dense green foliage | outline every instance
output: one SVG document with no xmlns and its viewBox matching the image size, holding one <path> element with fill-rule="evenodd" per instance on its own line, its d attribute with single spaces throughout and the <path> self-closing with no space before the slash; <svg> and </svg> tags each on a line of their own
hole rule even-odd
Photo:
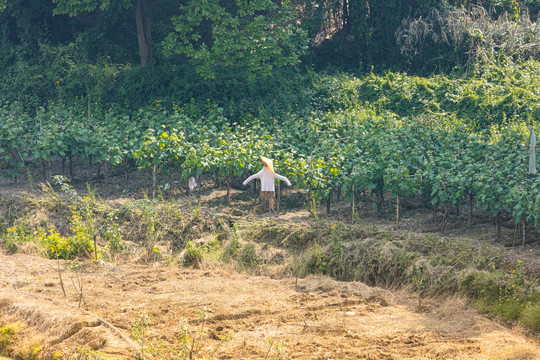
<svg viewBox="0 0 540 360">
<path fill-rule="evenodd" d="M 105 111 L 113 107 L 131 113 L 160 99 L 167 104 L 204 103 L 209 97 L 222 108 L 226 117 L 233 118 L 256 112 L 260 108 L 272 117 L 283 117 L 289 106 L 305 106 L 312 95 L 303 75 L 304 69 L 329 69 L 350 71 L 359 75 L 372 70 L 379 74 L 388 69 L 424 75 L 434 72 L 459 75 L 471 70 L 477 62 L 501 63 L 501 55 L 510 62 L 520 63 L 528 59 L 539 59 L 540 39 L 537 17 L 540 6 L 538 0 L 498 0 L 482 1 L 483 9 L 474 1 L 433 0 L 427 1 L 368 1 L 361 3 L 345 0 L 327 2 L 294 0 L 281 4 L 268 0 L 250 2 L 215 0 L 206 2 L 162 0 L 152 1 L 51 0 L 35 2 L 9 0 L 0 2 L 0 95 L 3 101 L 17 102 L 32 113 L 52 101 L 85 108 L 90 104 Z"/>
<path fill-rule="evenodd" d="M 187 5 L 181 7 L 181 14 L 173 19 L 174 31 L 168 35 L 163 44 L 165 54 L 169 56 L 174 53 L 184 54 L 204 79 L 214 79 L 219 75 L 232 72 L 241 79 L 243 75 L 251 78 L 271 75 L 275 67 L 298 64 L 300 56 L 304 53 L 307 47 L 307 39 L 304 31 L 293 25 L 295 17 L 291 7 L 285 4 L 280 7 L 270 0 L 255 0 L 257 1 L 229 3 L 224 6 L 218 2 L 209 2 L 189 1 Z"/>
<path fill-rule="evenodd" d="M 253 172 L 258 168 L 260 154 L 274 158 L 278 169 L 289 177 L 296 187 L 308 190 L 313 204 L 325 201 L 328 207 L 335 197 L 342 195 L 350 199 L 362 192 L 371 194 L 380 212 L 385 205 L 384 196 L 398 199 L 420 197 L 427 203 L 444 207 L 443 232 L 449 208 L 467 205 L 480 208 L 500 222 L 501 216 L 511 216 L 517 225 L 526 222 L 540 228 L 540 190 L 534 176 L 528 175 L 528 138 L 531 125 L 538 134 L 540 70 L 537 62 L 528 62 L 522 66 L 486 67 L 466 79 L 456 79 L 440 76 L 421 78 L 388 73 L 384 76 L 369 75 L 362 79 L 347 77 L 314 77 L 311 112 L 294 107 L 283 116 L 288 120 L 273 121 L 262 112 L 233 122 L 224 117 L 223 110 L 208 100 L 204 107 L 193 105 L 172 110 L 164 109 L 160 102 L 129 117 L 115 112 L 79 112 L 76 107 L 52 103 L 32 116 L 16 105 L 2 107 L 1 154 L 3 176 L 17 178 L 30 162 L 43 167 L 44 178 L 51 178 L 50 162 L 59 161 L 72 166 L 74 156 L 88 165 L 97 164 L 99 170 L 117 166 L 126 171 L 135 161 L 139 169 L 152 168 L 155 194 L 156 176 L 162 173 L 169 176 L 168 186 L 178 176 L 184 179 L 205 174 L 219 174 L 226 177 L 230 189 L 231 177 Z"/>
</svg>

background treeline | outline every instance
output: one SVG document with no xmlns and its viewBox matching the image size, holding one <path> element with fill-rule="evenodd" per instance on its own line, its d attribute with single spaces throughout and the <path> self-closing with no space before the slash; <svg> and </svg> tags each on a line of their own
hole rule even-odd
<svg viewBox="0 0 540 360">
<path fill-rule="evenodd" d="M 487 0 L 483 1 L 453 0 L 394 0 L 380 1 L 326 0 L 254 1 L 214 0 L 205 2 L 164 0 L 45 0 L 41 1 L 1 0 L 0 6 L 0 99 L 10 103 L 17 102 L 32 112 L 51 101 L 86 107 L 90 104 L 107 110 L 113 106 L 133 112 L 160 99 L 165 106 L 205 101 L 210 98 L 223 108 L 226 116 L 232 118 L 265 107 L 276 119 L 290 106 L 310 104 L 313 90 L 306 72 L 326 70 L 345 71 L 358 75 L 389 70 L 423 76 L 434 73 L 465 75 L 479 62 L 520 61 L 539 58 L 540 32 L 536 21 L 540 10 L 540 0 Z"/>
</svg>

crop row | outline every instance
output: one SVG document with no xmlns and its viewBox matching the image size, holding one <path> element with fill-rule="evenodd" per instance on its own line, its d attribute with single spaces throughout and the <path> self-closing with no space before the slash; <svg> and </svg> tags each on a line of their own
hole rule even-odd
<svg viewBox="0 0 540 360">
<path fill-rule="evenodd" d="M 540 230 L 540 185 L 535 175 L 528 174 L 530 124 L 518 123 L 477 131 L 456 119 L 437 115 L 422 115 L 412 118 L 401 117 L 389 112 L 380 113 L 369 108 L 358 106 L 334 113 L 313 113 L 306 117 L 290 116 L 286 122 L 269 125 L 254 120 L 249 124 L 232 124 L 213 109 L 197 119 L 190 118 L 180 109 L 171 113 L 158 108 L 142 111 L 132 118 L 110 112 L 98 116 L 78 114 L 75 110 L 60 106 L 51 106 L 31 116 L 13 106 L 0 108 L 0 169 L 5 177 L 16 178 L 30 161 L 41 165 L 45 174 L 52 175 L 51 163 L 59 159 L 66 164 L 75 157 L 86 163 L 126 169 L 126 182 L 129 164 L 136 164 L 139 169 L 152 168 L 155 192 L 156 174 L 167 174 L 171 184 L 173 171 L 184 179 L 205 174 L 219 174 L 227 178 L 229 190 L 232 177 L 254 172 L 260 167 L 260 155 L 274 158 L 278 172 L 286 175 L 298 188 L 307 190 L 314 205 L 324 200 L 328 207 L 338 194 L 352 201 L 362 192 L 370 195 L 379 209 L 383 206 L 385 195 L 395 199 L 397 220 L 399 224 L 401 200 L 408 197 L 420 198 L 443 211 L 443 232 L 450 208 L 470 207 L 471 220 L 473 207 L 478 207 L 496 219 L 499 230 L 502 215 L 510 215 L 516 224 L 531 224 Z"/>
</svg>

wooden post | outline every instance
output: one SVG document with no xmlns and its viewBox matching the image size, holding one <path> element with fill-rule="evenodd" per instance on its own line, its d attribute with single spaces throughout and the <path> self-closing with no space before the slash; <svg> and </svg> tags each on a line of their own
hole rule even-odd
<svg viewBox="0 0 540 360">
<path fill-rule="evenodd" d="M 280 188 L 280 182 L 278 179 L 277 190 L 277 203 L 276 207 L 278 214 L 280 210 L 281 191 Z"/>
<path fill-rule="evenodd" d="M 97 239 L 97 235 L 94 235 L 94 249 L 95 257 L 95 261 L 98 261 L 98 250 Z"/>
</svg>

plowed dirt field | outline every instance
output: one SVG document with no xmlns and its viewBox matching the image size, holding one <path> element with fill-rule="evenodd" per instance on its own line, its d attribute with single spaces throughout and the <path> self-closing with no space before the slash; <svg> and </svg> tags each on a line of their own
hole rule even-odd
<svg viewBox="0 0 540 360">
<path fill-rule="evenodd" d="M 271 359 L 277 356 L 277 348 L 268 343 L 281 344 L 287 353 L 283 358 L 298 359 L 540 359 L 540 341 L 517 327 L 504 326 L 474 312 L 459 298 L 425 302 L 419 309 L 417 299 L 404 293 L 391 292 L 358 283 L 342 283 L 323 277 L 309 277 L 305 279 L 273 279 L 261 276 L 250 276 L 219 269 L 189 269 L 159 265 L 118 265 L 91 263 L 80 264 L 77 270 L 66 270 L 62 276 L 67 297 L 63 294 L 55 261 L 27 255 L 0 255 L 0 321 L 4 323 L 25 322 L 24 334 L 28 338 L 40 338 L 45 355 L 66 358 L 77 351 L 78 345 L 86 345 L 114 359 L 134 359 L 134 349 L 141 345 L 130 338 L 130 326 L 142 311 L 154 318 L 148 337 L 173 345 L 179 320 L 187 317 L 191 328 L 197 329 L 197 309 L 212 309 L 213 315 L 204 326 L 200 355 L 213 353 L 220 336 L 230 333 L 234 339 L 220 347 L 213 357 L 219 359 Z M 83 295 L 79 306 L 81 287 Z"/>
</svg>

